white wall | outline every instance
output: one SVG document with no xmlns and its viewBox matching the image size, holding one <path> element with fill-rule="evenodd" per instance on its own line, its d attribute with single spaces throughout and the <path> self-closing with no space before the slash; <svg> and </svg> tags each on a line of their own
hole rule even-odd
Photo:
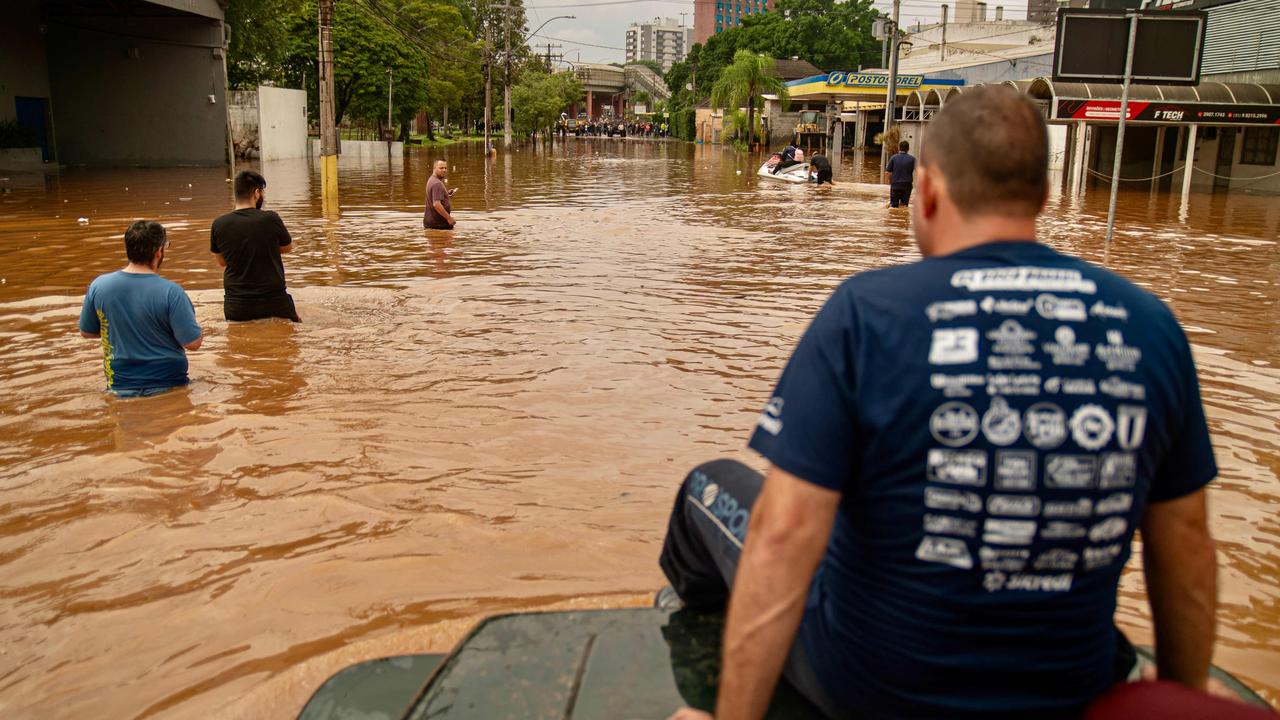
<svg viewBox="0 0 1280 720">
<path fill-rule="evenodd" d="M 272 160 L 303 157 L 308 156 L 306 94 L 304 90 L 259 86 L 258 93 L 259 131 L 262 160 Z"/>
</svg>

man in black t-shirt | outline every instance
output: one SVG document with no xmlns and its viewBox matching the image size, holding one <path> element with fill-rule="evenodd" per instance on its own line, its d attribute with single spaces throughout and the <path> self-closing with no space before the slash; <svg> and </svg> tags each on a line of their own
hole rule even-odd
<svg viewBox="0 0 1280 720">
<path fill-rule="evenodd" d="M 262 210 L 266 182 L 262 175 L 252 170 L 239 172 L 234 180 L 235 210 L 216 219 L 211 227 L 211 251 L 219 265 L 224 268 L 224 317 L 230 321 L 243 321 L 277 317 L 301 323 L 291 296 L 287 293 L 281 254 L 292 251 L 292 239 L 277 212 Z"/>
<path fill-rule="evenodd" d="M 812 181 L 819 185 L 825 183 L 834 186 L 832 165 L 827 157 L 823 155 L 815 155 L 810 162 L 810 169 Z"/>
</svg>

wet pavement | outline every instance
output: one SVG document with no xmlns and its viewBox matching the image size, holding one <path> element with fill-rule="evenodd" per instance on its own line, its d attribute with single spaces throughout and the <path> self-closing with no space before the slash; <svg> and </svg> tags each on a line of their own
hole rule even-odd
<svg viewBox="0 0 1280 720">
<path fill-rule="evenodd" d="M 316 168 L 306 160 L 266 163 L 267 207 L 279 211 L 296 240 L 285 270 L 304 323 L 263 322 L 230 326 L 221 318 L 221 275 L 207 252 L 209 222 L 232 205 L 225 171 L 215 169 L 69 170 L 51 179 L 14 176 L 0 184 L 0 268 L 0 710 L 5 717 L 283 717 L 295 712 L 327 674 L 361 658 L 445 648 L 482 615 L 515 609 L 641 605 L 662 580 L 655 561 L 675 485 L 689 466 L 722 455 L 761 465 L 743 446 L 757 414 L 808 319 L 839 281 L 852 272 L 916 259 L 906 212 L 887 210 L 873 159 L 849 154 L 836 170 L 836 189 L 785 186 L 754 178 L 755 158 L 683 143 L 580 139 L 548 151 L 525 148 L 486 164 L 474 144 L 446 148 L 459 223 L 455 233 L 421 230 L 422 193 L 433 155 L 419 150 L 402 160 L 343 158 L 340 216 L 322 216 Z M 1047 242 L 1128 275 L 1172 304 L 1193 342 L 1220 467 L 1210 506 L 1222 561 L 1218 661 L 1276 701 L 1280 687 L 1280 274 L 1280 201 L 1263 195 L 1194 195 L 1184 213 L 1176 196 L 1124 192 L 1114 247 L 1103 248 L 1107 193 L 1101 186 L 1078 198 L 1055 193 L 1042 226 Z M 84 288 L 95 275 L 124 266 L 121 235 L 133 218 L 164 222 L 173 240 L 162 273 L 189 289 L 208 340 L 191 358 L 191 388 L 149 399 L 121 401 L 104 396 L 99 345 L 74 329 Z M 1150 636 L 1140 576 L 1131 565 L 1121 589 L 1120 623 L 1138 639 Z"/>
</svg>

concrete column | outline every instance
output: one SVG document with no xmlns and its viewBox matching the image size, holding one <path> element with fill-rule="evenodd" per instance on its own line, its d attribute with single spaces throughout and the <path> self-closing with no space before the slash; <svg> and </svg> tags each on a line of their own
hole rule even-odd
<svg viewBox="0 0 1280 720">
<path fill-rule="evenodd" d="M 855 139 L 854 148 L 861 149 L 865 148 L 866 129 L 867 117 L 867 111 L 859 109 L 856 113 L 855 126 Z"/>
<path fill-rule="evenodd" d="M 1191 124 L 1188 129 L 1187 134 L 1187 142 L 1184 162 L 1181 201 L 1184 210 L 1189 200 L 1189 194 L 1191 186 L 1195 152 L 1196 143 L 1198 128 L 1198 124 Z"/>
<path fill-rule="evenodd" d="M 1071 184 L 1073 192 L 1078 193 L 1082 191 L 1086 172 L 1087 158 L 1085 150 L 1088 135 L 1086 122 L 1080 121 L 1074 124 L 1073 133 L 1074 137 L 1071 167 Z"/>
<path fill-rule="evenodd" d="M 1158 187 L 1160 179 L 1159 177 L 1163 171 L 1163 149 L 1166 131 L 1167 127 L 1161 126 L 1157 128 L 1155 143 L 1155 154 L 1153 164 L 1153 168 L 1151 186 L 1151 191 L 1155 191 Z"/>
<path fill-rule="evenodd" d="M 587 108 L 586 112 L 588 121 L 594 117 L 593 110 L 593 93 L 590 89 L 587 92 L 586 102 Z"/>
<path fill-rule="evenodd" d="M 843 121 L 836 120 L 833 125 L 833 131 L 832 148 L 829 154 L 838 155 L 842 152 L 843 146 Z"/>
</svg>

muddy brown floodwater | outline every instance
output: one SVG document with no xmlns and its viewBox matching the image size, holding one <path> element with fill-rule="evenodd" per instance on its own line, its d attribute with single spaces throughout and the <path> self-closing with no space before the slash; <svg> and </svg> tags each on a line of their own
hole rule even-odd
<svg viewBox="0 0 1280 720">
<path fill-rule="evenodd" d="M 304 325 L 272 321 L 230 326 L 221 318 L 221 276 L 208 254 L 209 222 L 232 204 L 224 171 L 207 169 L 69 170 L 50 180 L 14 177 L 0 182 L 0 248 L 0 712 L 5 718 L 291 717 L 326 675 L 358 659 L 446 648 L 478 618 L 504 610 L 644 604 L 662 579 L 655 562 L 674 488 L 687 467 L 726 455 L 762 466 L 743 446 L 756 416 L 808 319 L 842 278 L 853 272 L 917 258 L 906 214 L 885 209 L 885 187 L 851 181 L 874 179 L 874 160 L 847 155 L 834 190 L 779 186 L 754 178 L 755 160 L 719 149 L 674 143 L 582 139 L 536 153 L 526 148 L 485 165 L 475 145 L 447 149 L 459 223 L 455 233 L 421 230 L 422 193 L 432 155 L 342 160 L 341 215 L 322 217 L 316 168 L 304 160 L 265 164 L 267 206 L 280 212 L 295 238 L 286 270 Z M 1042 226 L 1048 243 L 1118 270 L 1171 303 L 1193 341 L 1221 472 L 1210 495 L 1221 556 L 1221 619 L 1216 661 L 1276 699 L 1280 686 L 1280 253 L 1280 200 L 1260 195 L 1195 195 L 1184 214 L 1176 196 L 1124 193 L 1117 241 L 1104 251 L 1106 188 L 1093 188 L 1081 199 L 1055 193 Z M 121 401 L 104 396 L 99 344 L 79 338 L 74 326 L 84 289 L 94 276 L 123 266 L 122 230 L 140 216 L 164 222 L 173 242 L 162 272 L 189 289 L 208 340 L 191 358 L 191 388 L 148 399 Z M 1120 622 L 1139 639 L 1150 637 L 1140 574 L 1131 567 L 1122 586 Z"/>
</svg>

